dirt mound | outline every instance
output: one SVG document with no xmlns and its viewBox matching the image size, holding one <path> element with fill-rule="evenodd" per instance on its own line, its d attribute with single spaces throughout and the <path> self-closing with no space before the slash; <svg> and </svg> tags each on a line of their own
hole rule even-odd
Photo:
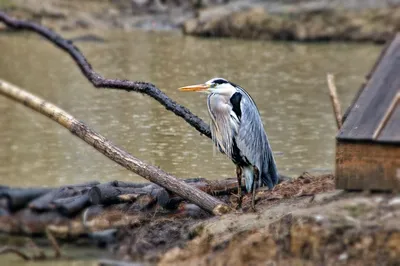
<svg viewBox="0 0 400 266">
<path fill-rule="evenodd" d="M 272 191 L 259 193 L 260 200 L 257 213 L 238 213 L 226 215 L 218 219 L 214 218 L 201 223 L 193 229 L 199 235 L 182 248 L 176 247 L 167 252 L 160 261 L 160 265 L 345 265 L 398 265 L 400 261 L 400 225 L 397 220 L 400 215 L 400 198 L 390 194 L 373 194 L 351 193 L 333 190 L 333 184 L 334 180 L 332 176 L 313 177 L 306 175 L 291 182 L 283 183 Z M 318 194 L 312 194 L 318 191 L 330 191 Z"/>
<path fill-rule="evenodd" d="M 158 260 L 161 254 L 165 253 L 168 250 L 175 247 L 181 247 L 190 239 L 188 234 L 190 227 L 196 222 L 191 219 L 184 219 L 180 220 L 174 219 L 161 219 L 138 225 L 130 226 L 120 230 L 118 238 L 121 240 L 117 253 L 120 257 L 126 257 L 130 260 L 137 260 L 144 261 L 142 260 L 153 262 Z"/>
</svg>

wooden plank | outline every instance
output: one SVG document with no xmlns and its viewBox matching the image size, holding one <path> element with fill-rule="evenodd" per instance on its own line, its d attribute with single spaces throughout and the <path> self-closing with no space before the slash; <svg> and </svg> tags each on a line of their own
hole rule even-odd
<svg viewBox="0 0 400 266">
<path fill-rule="evenodd" d="M 357 92 L 351 103 L 348 107 L 343 115 L 342 121 L 342 125 L 344 123 L 359 97 L 368 83 L 372 75 L 375 71 L 378 65 L 379 65 L 387 51 L 396 36 L 393 36 L 393 38 L 387 41 L 387 42 L 382 50 L 373 66 L 370 71 L 365 77 L 365 80 L 360 87 Z"/>
<path fill-rule="evenodd" d="M 336 185 L 338 189 L 357 190 L 365 190 L 400 191 L 400 146 L 396 145 L 375 143 L 360 143 L 338 142 L 336 149 Z"/>
<path fill-rule="evenodd" d="M 397 105 L 394 109 L 393 113 L 391 114 L 390 118 L 382 130 L 382 131 L 378 139 L 380 141 L 396 141 L 400 142 L 400 104 L 397 104 Z"/>
<path fill-rule="evenodd" d="M 388 48 L 377 66 L 369 81 L 361 92 L 349 113 L 337 137 L 338 140 L 373 140 L 373 135 L 375 131 L 386 112 L 388 107 L 399 90 L 400 86 L 400 77 L 399 73 L 400 65 L 400 34 L 397 34 L 396 37 Z M 384 141 L 397 143 L 399 141 L 388 139 L 390 140 L 385 139 Z"/>
</svg>

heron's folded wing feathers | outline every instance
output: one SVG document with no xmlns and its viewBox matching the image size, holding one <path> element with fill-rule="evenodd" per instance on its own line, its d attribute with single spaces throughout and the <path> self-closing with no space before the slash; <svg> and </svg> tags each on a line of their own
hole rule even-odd
<svg viewBox="0 0 400 266">
<path fill-rule="evenodd" d="M 270 187 L 276 184 L 275 175 L 270 173 L 270 164 L 274 164 L 272 153 L 258 110 L 253 101 L 245 95 L 242 98 L 240 106 L 241 108 L 241 116 L 239 130 L 236 139 L 236 143 L 242 154 L 253 165 L 257 167 L 260 172 L 262 182 Z"/>
</svg>

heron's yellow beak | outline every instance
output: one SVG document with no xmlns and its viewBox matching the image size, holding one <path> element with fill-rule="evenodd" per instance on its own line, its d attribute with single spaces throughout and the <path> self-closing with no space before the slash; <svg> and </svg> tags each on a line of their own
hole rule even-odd
<svg viewBox="0 0 400 266">
<path fill-rule="evenodd" d="M 205 91 L 209 89 L 209 85 L 203 84 L 197 84 L 199 85 L 195 85 L 187 86 L 179 88 L 180 91 Z"/>
</svg>

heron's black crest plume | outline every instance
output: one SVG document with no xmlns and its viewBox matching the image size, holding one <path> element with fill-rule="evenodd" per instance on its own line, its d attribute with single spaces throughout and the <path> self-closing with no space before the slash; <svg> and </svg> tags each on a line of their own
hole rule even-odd
<svg viewBox="0 0 400 266">
<path fill-rule="evenodd" d="M 226 80 L 221 78 L 217 78 L 214 80 L 212 80 L 212 83 L 219 84 L 221 84 L 230 83 Z"/>
</svg>

